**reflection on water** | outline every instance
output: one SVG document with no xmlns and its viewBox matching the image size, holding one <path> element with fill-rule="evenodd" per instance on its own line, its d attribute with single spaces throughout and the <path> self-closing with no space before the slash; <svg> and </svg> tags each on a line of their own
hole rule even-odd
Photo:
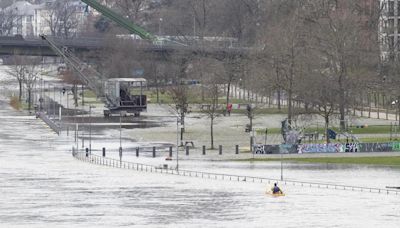
<svg viewBox="0 0 400 228">
<path fill-rule="evenodd" d="M 64 136 L 59 137 L 53 133 L 39 121 L 32 119 L 7 119 L 1 118 L 0 135 L 6 136 L 0 138 L 0 215 L 1 227 L 99 227 L 134 226 L 141 227 L 147 225 L 153 227 L 267 227 L 271 226 L 292 227 L 400 227 L 400 196 L 387 195 L 285 186 L 281 186 L 286 193 L 285 197 L 274 198 L 264 194 L 269 185 L 256 183 L 230 182 L 146 173 L 116 169 L 88 164 L 73 159 L 69 151 L 71 142 Z M 399 185 L 400 170 L 391 168 L 363 167 L 328 167 L 312 165 L 284 164 L 284 176 L 289 179 L 312 180 L 359 185 Z M 237 163 L 229 162 L 203 163 L 196 161 L 181 161 L 182 168 L 270 177 L 280 177 L 280 163 Z M 10 115 L 10 111 L 0 110 L 0 115 Z"/>
</svg>

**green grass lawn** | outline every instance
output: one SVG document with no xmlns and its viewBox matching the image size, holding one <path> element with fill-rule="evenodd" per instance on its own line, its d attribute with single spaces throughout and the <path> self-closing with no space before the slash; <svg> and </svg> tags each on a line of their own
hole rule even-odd
<svg viewBox="0 0 400 228">
<path fill-rule="evenodd" d="M 390 133 L 390 125 L 373 125 L 369 126 L 366 126 L 362 128 L 358 127 L 349 127 L 347 131 L 353 134 L 379 134 Z M 321 134 L 324 134 L 325 129 L 322 127 L 318 127 L 320 128 L 312 127 L 314 128 L 309 128 L 305 129 L 305 132 L 308 133 L 312 133 L 317 132 Z M 331 129 L 337 132 L 340 132 L 340 129 L 336 127 L 331 128 Z"/>
<path fill-rule="evenodd" d="M 308 158 L 283 158 L 284 161 L 294 162 L 301 163 L 322 163 L 327 164 L 325 163 L 332 164 L 354 164 L 377 165 L 381 165 L 400 166 L 400 156 L 392 156 L 388 157 L 330 157 Z M 277 158 L 255 158 L 257 159 L 252 159 L 234 160 L 237 161 L 251 161 L 261 162 L 278 161 L 281 159 Z"/>
<path fill-rule="evenodd" d="M 349 132 L 353 134 L 390 134 L 390 129 L 391 129 L 390 125 L 372 125 L 363 128 L 351 127 L 349 127 Z M 304 129 L 305 134 L 306 133 L 313 133 L 317 132 L 320 134 L 325 134 L 325 129 L 322 127 L 319 128 L 313 127 Z M 267 133 L 271 133 L 276 134 L 281 133 L 281 129 L 279 128 L 269 128 Z M 367 140 L 376 139 L 381 139 L 379 138 L 373 138 L 369 139 L 365 138 L 366 142 L 379 142 L 377 141 L 369 141 Z M 333 127 L 332 129 L 338 133 L 341 131 L 337 128 Z M 266 130 L 259 130 L 263 132 Z M 398 132 L 400 132 L 400 129 L 398 129 Z M 387 141 L 391 141 L 388 138 Z M 363 142 L 365 141 L 361 140 L 359 140 Z"/>
</svg>

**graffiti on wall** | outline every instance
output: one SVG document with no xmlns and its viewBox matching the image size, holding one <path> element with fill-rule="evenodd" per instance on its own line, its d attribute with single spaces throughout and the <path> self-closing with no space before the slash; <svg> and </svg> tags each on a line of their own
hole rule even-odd
<svg viewBox="0 0 400 228">
<path fill-rule="evenodd" d="M 338 143 L 332 143 L 328 144 L 303 144 L 298 146 L 298 153 L 328 153 L 343 152 L 343 145 Z"/>
<path fill-rule="evenodd" d="M 267 154 L 290 153 L 325 153 L 348 152 L 385 152 L 396 151 L 400 152 L 400 142 L 374 143 L 358 143 L 353 142 L 341 144 L 342 143 L 318 144 L 308 144 L 294 145 L 290 144 L 272 145 L 266 145 L 258 144 L 254 145 L 253 149 L 255 154 Z"/>
<path fill-rule="evenodd" d="M 343 145 L 344 147 L 344 152 L 359 152 L 359 143 L 355 143 L 351 142 L 353 143 L 347 143 Z"/>
<path fill-rule="evenodd" d="M 278 154 L 280 146 L 278 145 L 267 145 L 257 144 L 253 146 L 253 150 L 255 154 Z"/>
<path fill-rule="evenodd" d="M 393 142 L 392 145 L 392 151 L 400 151 L 400 142 Z"/>
<path fill-rule="evenodd" d="M 350 142 L 352 143 L 338 144 L 340 143 L 322 144 L 304 144 L 299 146 L 299 153 L 318 153 L 341 152 L 381 152 L 400 151 L 400 142 L 375 143 L 360 143 Z"/>
<path fill-rule="evenodd" d="M 253 146 L 253 150 L 255 154 L 265 154 L 264 145 L 258 144 L 257 144 Z"/>
<path fill-rule="evenodd" d="M 394 151 L 392 148 L 392 143 L 388 142 L 390 143 L 360 143 L 360 148 L 359 146 L 360 152 L 387 152 Z"/>
</svg>

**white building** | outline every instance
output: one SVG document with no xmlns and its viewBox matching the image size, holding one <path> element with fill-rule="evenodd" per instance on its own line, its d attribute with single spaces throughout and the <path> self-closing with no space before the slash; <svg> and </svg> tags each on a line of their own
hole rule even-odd
<svg viewBox="0 0 400 228">
<path fill-rule="evenodd" d="M 14 18 L 14 26 L 11 33 L 14 35 L 19 34 L 25 36 L 34 36 L 35 25 L 34 24 L 34 17 L 35 11 L 38 6 L 37 5 L 33 5 L 27 2 L 23 1 L 19 1 L 4 9 L 4 11 Z"/>
<path fill-rule="evenodd" d="M 390 60 L 399 58 L 400 44 L 399 45 L 400 38 L 400 0 L 380 0 L 381 8 L 382 10 L 380 22 L 379 31 L 381 42 L 381 55 L 383 60 Z"/>
<path fill-rule="evenodd" d="M 19 34 L 25 37 L 37 37 L 41 34 L 51 35 L 51 31 L 49 22 L 51 17 L 54 17 L 54 13 L 52 13 L 51 7 L 54 2 L 55 1 L 49 0 L 39 4 L 35 5 L 25 1 L 19 1 L 4 9 L 5 11 L 14 13 L 14 27 L 11 35 L 15 35 Z M 77 21 L 77 28 L 71 31 L 73 33 L 77 33 L 79 29 L 84 23 L 86 19 L 86 4 L 80 1 L 65 1 L 65 4 L 70 4 L 66 7 L 73 12 L 72 16 L 70 18 Z"/>
</svg>

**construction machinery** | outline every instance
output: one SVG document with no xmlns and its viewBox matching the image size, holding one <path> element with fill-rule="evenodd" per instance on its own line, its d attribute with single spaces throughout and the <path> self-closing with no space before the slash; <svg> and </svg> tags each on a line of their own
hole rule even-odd
<svg viewBox="0 0 400 228">
<path fill-rule="evenodd" d="M 44 35 L 40 35 L 41 38 L 46 41 L 53 51 L 63 58 L 66 64 L 76 72 L 80 80 L 91 90 L 95 93 L 98 98 L 105 102 L 104 116 L 108 117 L 111 115 L 124 113 L 125 116 L 128 112 L 136 116 L 140 116 L 140 112 L 147 110 L 147 100 L 146 95 L 143 94 L 143 89 L 146 85 L 146 79 L 142 78 L 112 78 L 105 80 L 103 76 L 87 64 L 84 63 L 75 56 L 66 48 L 59 48 L 52 40 L 52 39 Z"/>
<path fill-rule="evenodd" d="M 113 114 L 117 113 L 121 114 L 132 113 L 136 116 L 139 116 L 141 112 L 146 110 L 147 106 L 147 99 L 146 95 L 143 95 L 143 89 L 146 85 L 146 79 L 142 78 L 114 78 L 108 79 L 105 83 L 105 90 L 106 106 L 107 110 L 104 110 L 105 118 Z"/>
<path fill-rule="evenodd" d="M 146 80 L 143 78 L 113 78 L 106 80 L 95 69 L 84 63 L 76 57 L 65 47 L 60 47 L 48 37 L 44 35 L 40 35 L 43 40 L 45 40 L 55 53 L 62 57 L 67 65 L 76 71 L 81 81 L 96 94 L 96 96 L 105 102 L 104 116 L 106 117 L 118 113 L 132 113 L 136 116 L 139 116 L 141 111 L 146 111 L 147 107 L 147 100 L 146 95 L 143 94 L 143 89 L 146 85 Z M 81 0 L 85 3 L 127 30 L 132 34 L 135 34 L 150 42 L 156 42 L 158 41 L 157 37 L 151 34 L 120 15 L 109 8 L 101 4 L 94 0 Z"/>
<path fill-rule="evenodd" d="M 143 39 L 152 42 L 157 41 L 157 37 L 151 34 L 142 28 L 123 17 L 109 8 L 99 3 L 95 0 L 83 0 L 81 1 L 85 3 L 89 6 L 95 9 L 103 15 L 115 22 L 119 25 L 128 30 L 131 34 L 135 34 L 139 36 Z"/>
</svg>

